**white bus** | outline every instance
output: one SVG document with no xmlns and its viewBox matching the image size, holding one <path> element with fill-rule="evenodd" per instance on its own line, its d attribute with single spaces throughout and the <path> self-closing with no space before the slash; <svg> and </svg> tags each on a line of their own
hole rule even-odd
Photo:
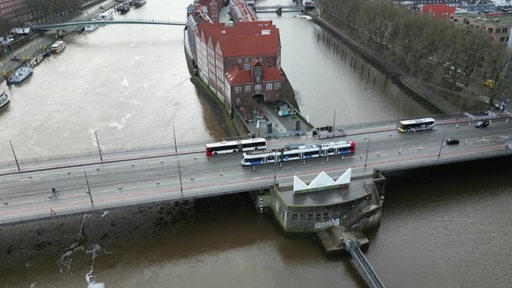
<svg viewBox="0 0 512 288">
<path fill-rule="evenodd" d="M 262 138 L 252 138 L 250 139 L 241 140 L 233 141 L 225 141 L 213 143 L 206 144 L 206 155 L 209 156 L 220 154 L 226 154 L 236 152 L 242 152 L 260 150 L 266 150 L 266 139 Z"/>
<path fill-rule="evenodd" d="M 423 118 L 419 119 L 403 120 L 399 121 L 398 130 L 398 131 L 403 133 L 410 132 L 414 132 L 427 130 L 431 130 L 435 129 L 435 120 L 432 118 Z"/>
</svg>

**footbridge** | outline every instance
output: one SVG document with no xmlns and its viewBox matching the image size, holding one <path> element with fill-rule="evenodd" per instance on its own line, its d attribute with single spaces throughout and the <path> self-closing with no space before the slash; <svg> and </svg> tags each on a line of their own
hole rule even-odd
<svg viewBox="0 0 512 288">
<path fill-rule="evenodd" d="M 255 6 L 254 8 L 256 13 L 278 13 L 278 14 L 282 12 L 304 12 L 304 7 L 299 6 L 295 5 L 284 6 L 278 5 L 274 5 L 272 6 Z"/>
<path fill-rule="evenodd" d="M 174 21 L 152 20 L 108 20 L 96 21 L 90 20 L 88 21 L 81 21 L 69 22 L 46 24 L 39 25 L 35 25 L 31 28 L 38 31 L 59 30 L 72 30 L 90 25 L 101 25 L 124 24 L 133 24 L 156 25 L 184 26 L 187 24 L 182 21 Z"/>
<path fill-rule="evenodd" d="M 383 288 L 385 287 L 381 280 L 370 264 L 360 248 L 360 243 L 356 240 L 349 239 L 344 241 L 344 246 L 346 251 L 350 253 L 352 257 L 356 267 L 368 285 L 369 287 L 376 288 Z"/>
</svg>

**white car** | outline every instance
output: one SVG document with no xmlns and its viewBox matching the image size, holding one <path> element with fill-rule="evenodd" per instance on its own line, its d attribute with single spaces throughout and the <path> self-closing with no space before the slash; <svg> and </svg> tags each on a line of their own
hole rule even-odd
<svg viewBox="0 0 512 288">
<path fill-rule="evenodd" d="M 10 36 L 4 37 L 0 37 L 0 44 L 4 45 L 8 45 L 12 43 L 14 40 L 14 38 L 13 37 L 9 35 Z"/>
<path fill-rule="evenodd" d="M 505 147 L 508 149 L 512 149 L 512 140 L 508 140 L 507 142 L 506 140 Z"/>
</svg>

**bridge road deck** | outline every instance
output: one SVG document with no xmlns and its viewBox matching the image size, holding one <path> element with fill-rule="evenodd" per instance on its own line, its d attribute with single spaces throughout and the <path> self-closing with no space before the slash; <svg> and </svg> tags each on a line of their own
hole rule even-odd
<svg viewBox="0 0 512 288">
<path fill-rule="evenodd" d="M 331 157 L 285 162 L 280 165 L 268 165 L 246 168 L 240 166 L 241 155 L 237 153 L 208 158 L 204 153 L 179 154 L 184 150 L 178 148 L 178 155 L 146 157 L 150 150 L 144 152 L 130 151 L 115 161 L 99 161 L 97 154 L 93 156 L 97 162 L 87 163 L 88 158 L 51 160 L 50 164 L 44 161 L 24 165 L 20 171 L 12 161 L 0 178 L 0 197 L 8 204 L 0 206 L 0 225 L 23 221 L 33 221 L 49 215 L 49 208 L 54 208 L 57 214 L 76 213 L 163 201 L 171 201 L 235 193 L 268 187 L 276 181 L 283 186 L 292 185 L 293 175 L 312 179 L 322 171 L 335 176 L 351 167 L 354 177 L 371 173 L 375 169 L 380 169 L 383 173 L 425 167 L 491 159 L 507 161 L 512 157 L 512 149 L 506 149 L 505 142 L 512 138 L 512 121 L 497 118 L 485 129 L 474 128 L 470 120 L 461 125 L 454 119 L 444 119 L 436 131 L 429 132 L 399 134 L 392 123 L 374 125 L 362 125 L 357 129 L 349 129 L 348 138 L 358 143 L 355 155 L 347 157 Z M 270 145 L 281 145 L 287 141 L 297 141 L 315 143 L 320 140 L 305 136 L 300 138 L 272 140 Z M 451 135 L 461 139 L 461 145 L 443 146 L 444 137 Z M 55 201 L 48 199 L 48 193 L 54 186 L 60 193 Z M 91 202 L 86 181 L 90 186 L 94 207 Z"/>
</svg>

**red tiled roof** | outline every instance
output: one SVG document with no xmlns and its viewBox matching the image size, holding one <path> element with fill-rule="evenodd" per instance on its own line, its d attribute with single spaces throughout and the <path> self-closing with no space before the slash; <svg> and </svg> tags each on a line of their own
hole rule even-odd
<svg viewBox="0 0 512 288">
<path fill-rule="evenodd" d="M 217 40 L 220 44 L 225 57 L 268 55 L 275 55 L 279 50 L 280 43 L 279 30 L 271 21 L 259 21 L 255 22 L 241 22 L 233 23 L 232 28 L 223 23 L 198 23 L 198 30 L 205 33 L 205 39 L 211 38 L 214 44 L 217 45 Z"/>
<path fill-rule="evenodd" d="M 232 85 L 249 84 L 253 84 L 251 70 L 240 70 L 236 65 L 232 65 L 226 73 L 226 78 Z M 280 81 L 284 81 L 284 77 L 281 72 L 277 67 L 265 67 L 264 65 L 263 72 L 263 82 Z"/>
</svg>

